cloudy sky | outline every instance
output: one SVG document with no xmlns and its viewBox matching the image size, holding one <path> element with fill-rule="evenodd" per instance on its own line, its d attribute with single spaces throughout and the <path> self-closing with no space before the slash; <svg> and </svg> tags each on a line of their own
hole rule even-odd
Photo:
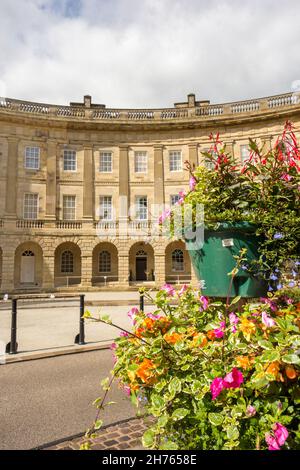
<svg viewBox="0 0 300 470">
<path fill-rule="evenodd" d="M 0 96 L 62 104 L 67 104 L 71 101 L 81 101 L 84 94 L 92 94 L 94 102 L 104 103 L 109 107 L 155 107 L 172 106 L 175 101 L 183 101 L 188 93 L 195 92 L 198 99 L 209 99 L 214 103 L 264 96 L 291 91 L 294 83 L 300 80 L 300 0 L 192 0 L 0 0 Z"/>
</svg>

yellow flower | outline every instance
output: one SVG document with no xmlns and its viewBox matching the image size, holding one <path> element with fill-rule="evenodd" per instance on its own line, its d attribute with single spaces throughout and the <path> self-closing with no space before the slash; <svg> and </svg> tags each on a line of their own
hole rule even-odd
<svg viewBox="0 0 300 470">
<path fill-rule="evenodd" d="M 247 319 L 248 318 L 243 318 L 240 323 L 239 328 L 242 332 L 244 336 L 247 341 L 250 341 L 250 336 L 256 332 L 256 325 L 252 322 Z"/>
<path fill-rule="evenodd" d="M 254 360 L 254 358 L 249 356 L 237 356 L 236 358 L 237 364 L 239 367 L 245 370 L 249 369 L 252 367 Z"/>
</svg>

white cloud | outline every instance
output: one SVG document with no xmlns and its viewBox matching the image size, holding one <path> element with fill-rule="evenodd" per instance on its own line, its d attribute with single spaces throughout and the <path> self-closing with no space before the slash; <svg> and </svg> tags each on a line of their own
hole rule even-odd
<svg viewBox="0 0 300 470">
<path fill-rule="evenodd" d="M 104 103 L 112 107 L 149 107 L 172 106 L 174 102 L 184 100 L 188 92 L 195 92 L 198 98 L 219 102 L 262 96 L 291 90 L 292 82 L 300 79 L 299 56 L 300 30 L 298 24 L 300 5 L 299 0 L 287 0 L 283 3 L 278 0 L 71 0 L 1 0 L 0 19 L 0 81 L 8 96 L 23 99 L 59 103 L 82 100 L 83 94 L 91 93 L 94 102 Z"/>
</svg>

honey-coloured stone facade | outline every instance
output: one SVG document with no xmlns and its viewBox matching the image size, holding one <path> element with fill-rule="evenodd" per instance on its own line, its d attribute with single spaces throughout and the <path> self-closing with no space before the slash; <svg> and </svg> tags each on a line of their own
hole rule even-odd
<svg viewBox="0 0 300 470">
<path fill-rule="evenodd" d="M 151 229 L 157 227 L 158 209 L 168 206 L 179 191 L 188 189 L 189 175 L 183 164 L 186 160 L 193 166 L 204 164 L 202 152 L 210 148 L 209 134 L 218 132 L 238 162 L 242 159 L 250 137 L 268 149 L 281 133 L 287 118 L 294 123 L 296 136 L 300 137 L 300 102 L 298 94 L 288 93 L 281 95 L 226 104 L 211 104 L 207 101 L 197 101 L 194 94 L 188 95 L 187 101 L 175 104 L 173 108 L 155 109 L 109 109 L 102 105 L 93 104 L 90 96 L 85 96 L 83 103 L 72 103 L 67 107 L 0 98 L 0 270 L 1 292 L 70 290 L 125 289 L 139 285 L 159 286 L 165 283 L 197 282 L 183 241 L 167 239 L 157 232 L 154 236 Z M 27 148 L 39 148 L 39 161 L 36 169 L 25 165 Z M 76 165 L 70 170 L 65 167 L 65 151 L 76 152 Z M 103 154 L 111 155 L 111 171 L 102 172 L 100 162 Z M 137 172 L 137 155 L 146 155 L 146 169 Z M 111 197 L 112 211 L 109 218 L 100 203 L 106 201 Z M 136 205 L 140 198 L 147 200 L 146 214 L 138 211 Z M 37 205 L 28 209 L 28 199 L 32 197 Z M 131 209 L 129 213 L 122 205 L 125 200 Z M 66 208 L 67 201 L 75 209 Z M 175 163 L 172 168 L 170 160 L 174 157 Z M 130 233 L 122 230 L 126 225 Z"/>
</svg>

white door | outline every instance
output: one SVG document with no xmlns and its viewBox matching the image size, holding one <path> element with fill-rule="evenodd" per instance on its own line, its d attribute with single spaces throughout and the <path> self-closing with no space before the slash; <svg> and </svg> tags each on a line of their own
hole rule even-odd
<svg viewBox="0 0 300 470">
<path fill-rule="evenodd" d="M 32 256 L 24 256 L 24 254 L 21 258 L 21 283 L 34 283 L 35 279 L 35 259 L 34 255 Z"/>
</svg>

